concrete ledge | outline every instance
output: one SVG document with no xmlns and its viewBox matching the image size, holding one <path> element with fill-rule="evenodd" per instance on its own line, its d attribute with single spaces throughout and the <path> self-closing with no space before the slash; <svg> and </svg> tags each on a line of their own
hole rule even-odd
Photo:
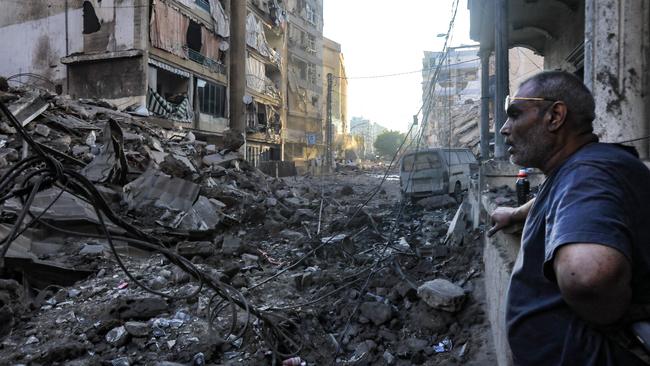
<svg viewBox="0 0 650 366">
<path fill-rule="evenodd" d="M 86 62 L 91 62 L 102 61 L 111 59 L 139 57 L 143 55 L 143 51 L 138 49 L 131 50 L 110 52 L 106 52 L 89 54 L 82 54 L 66 56 L 61 58 L 61 63 L 66 64 L 72 64 Z"/>
<path fill-rule="evenodd" d="M 486 189 L 494 188 L 504 186 L 508 186 L 514 190 L 518 171 L 522 168 L 512 164 L 508 161 L 494 160 L 490 160 L 484 162 L 481 166 L 481 174 L 485 181 Z M 532 188 L 541 184 L 545 178 L 544 174 L 537 170 L 532 171 L 534 172 L 528 174 L 528 179 Z"/>
<path fill-rule="evenodd" d="M 512 365 L 512 358 L 510 349 L 508 344 L 505 323 L 505 315 L 507 292 L 514 262 L 516 258 L 515 252 L 518 252 L 519 242 L 519 238 L 514 235 L 502 233 L 497 233 L 493 237 L 489 238 L 485 235 L 484 258 L 487 312 L 489 321 L 491 326 L 492 335 L 495 347 L 495 352 L 499 366 L 508 366 Z"/>
<path fill-rule="evenodd" d="M 505 231 L 501 231 L 490 237 L 484 236 L 484 250 L 483 257 L 485 272 L 485 280 L 487 313 L 498 363 L 499 366 L 511 366 L 513 362 L 507 339 L 505 320 L 505 315 L 507 295 L 512 269 L 519 253 L 522 226 L 520 225 Z M 490 201 L 488 197 L 484 196 L 479 208 L 483 216 L 488 218 L 497 205 Z"/>
</svg>

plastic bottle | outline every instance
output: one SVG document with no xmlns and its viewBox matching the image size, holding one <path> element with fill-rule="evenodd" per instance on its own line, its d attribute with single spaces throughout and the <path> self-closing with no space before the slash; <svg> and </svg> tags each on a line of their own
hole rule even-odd
<svg viewBox="0 0 650 366">
<path fill-rule="evenodd" d="M 528 201 L 530 192 L 530 184 L 527 178 L 528 176 L 526 169 L 520 169 L 518 175 L 517 174 L 516 187 L 517 201 L 520 206 L 524 204 Z"/>
</svg>

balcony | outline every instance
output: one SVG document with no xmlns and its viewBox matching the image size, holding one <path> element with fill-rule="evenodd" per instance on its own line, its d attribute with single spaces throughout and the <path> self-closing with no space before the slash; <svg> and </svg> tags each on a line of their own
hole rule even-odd
<svg viewBox="0 0 650 366">
<path fill-rule="evenodd" d="M 199 52 L 195 50 L 188 48 L 186 45 L 184 48 L 187 54 L 187 58 L 208 68 L 212 72 L 221 74 L 226 75 L 225 65 L 217 61 L 207 57 L 203 55 Z"/>
</svg>

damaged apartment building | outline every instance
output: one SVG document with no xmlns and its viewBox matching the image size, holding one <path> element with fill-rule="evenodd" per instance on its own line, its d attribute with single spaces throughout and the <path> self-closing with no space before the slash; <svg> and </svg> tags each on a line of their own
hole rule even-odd
<svg viewBox="0 0 650 366">
<path fill-rule="evenodd" d="M 478 44 L 468 46 L 451 47 L 445 52 L 424 51 L 422 76 L 423 80 L 422 98 L 425 102 L 426 130 L 424 136 L 429 147 L 469 147 L 474 153 L 479 154 L 480 130 L 481 78 L 481 65 Z M 531 50 L 521 47 L 515 47 L 509 50 L 509 73 L 510 87 L 513 91 L 519 83 L 540 69 L 544 59 Z M 488 63 L 488 94 L 491 99 L 494 93 L 494 60 L 492 56 Z M 489 140 L 494 141 L 494 125 L 491 113 L 488 117 L 490 123 Z M 433 86 L 430 82 L 433 77 L 437 77 L 437 81 Z M 435 71 L 439 67 L 439 72 Z"/>
<path fill-rule="evenodd" d="M 246 134 L 246 158 L 257 167 L 261 161 L 301 157 L 296 146 L 307 146 L 308 134 L 320 132 L 322 29 L 322 2 L 315 4 L 302 0 L 248 0 L 245 18 L 237 19 L 231 16 L 232 0 L 33 0 L 4 4 L 0 19 L 3 53 L 0 64 L 0 75 L 18 83 L 27 81 L 74 98 L 102 99 L 122 111 L 148 117 L 165 127 L 191 129 L 218 142 L 229 129 Z M 240 115 L 233 117 L 233 86 L 240 79 L 245 85 Z M 237 47 L 245 47 L 245 67 L 233 68 L 231 57 Z M 245 35 L 236 38 L 231 32 L 235 21 L 245 23 Z M 283 137 L 289 145 L 290 153 L 283 156 Z M 240 38 L 242 45 L 232 43 Z"/>
<path fill-rule="evenodd" d="M 325 102 L 323 92 L 323 0 L 287 0 L 288 42 L 287 56 L 288 62 L 287 123 L 285 133 L 285 159 L 296 161 L 296 167 L 304 166 L 308 160 L 317 159 L 325 153 L 325 139 L 323 124 L 324 118 L 322 106 Z"/>
</svg>

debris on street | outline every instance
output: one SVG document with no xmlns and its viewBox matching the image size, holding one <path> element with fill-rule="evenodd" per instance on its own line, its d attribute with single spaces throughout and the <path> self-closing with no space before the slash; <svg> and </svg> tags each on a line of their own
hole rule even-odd
<svg viewBox="0 0 650 366">
<path fill-rule="evenodd" d="M 458 205 L 447 200 L 414 205 L 401 201 L 397 183 L 358 171 L 325 176 L 270 177 L 248 164 L 234 147 L 209 144 L 188 131 L 164 129 L 148 123 L 147 118 L 119 112 L 92 101 L 80 101 L 24 88 L 10 89 L 9 108 L 3 116 L 0 155 L 2 163 L 2 278 L 0 282 L 0 358 L 11 364 L 87 364 L 136 365 L 140 364 L 233 365 L 268 364 L 298 365 L 321 364 L 457 364 L 471 361 L 491 363 L 494 356 L 489 352 L 480 261 L 481 246 L 478 233 L 472 232 Z M 25 103 L 32 111 L 26 119 L 8 112 Z"/>
</svg>

